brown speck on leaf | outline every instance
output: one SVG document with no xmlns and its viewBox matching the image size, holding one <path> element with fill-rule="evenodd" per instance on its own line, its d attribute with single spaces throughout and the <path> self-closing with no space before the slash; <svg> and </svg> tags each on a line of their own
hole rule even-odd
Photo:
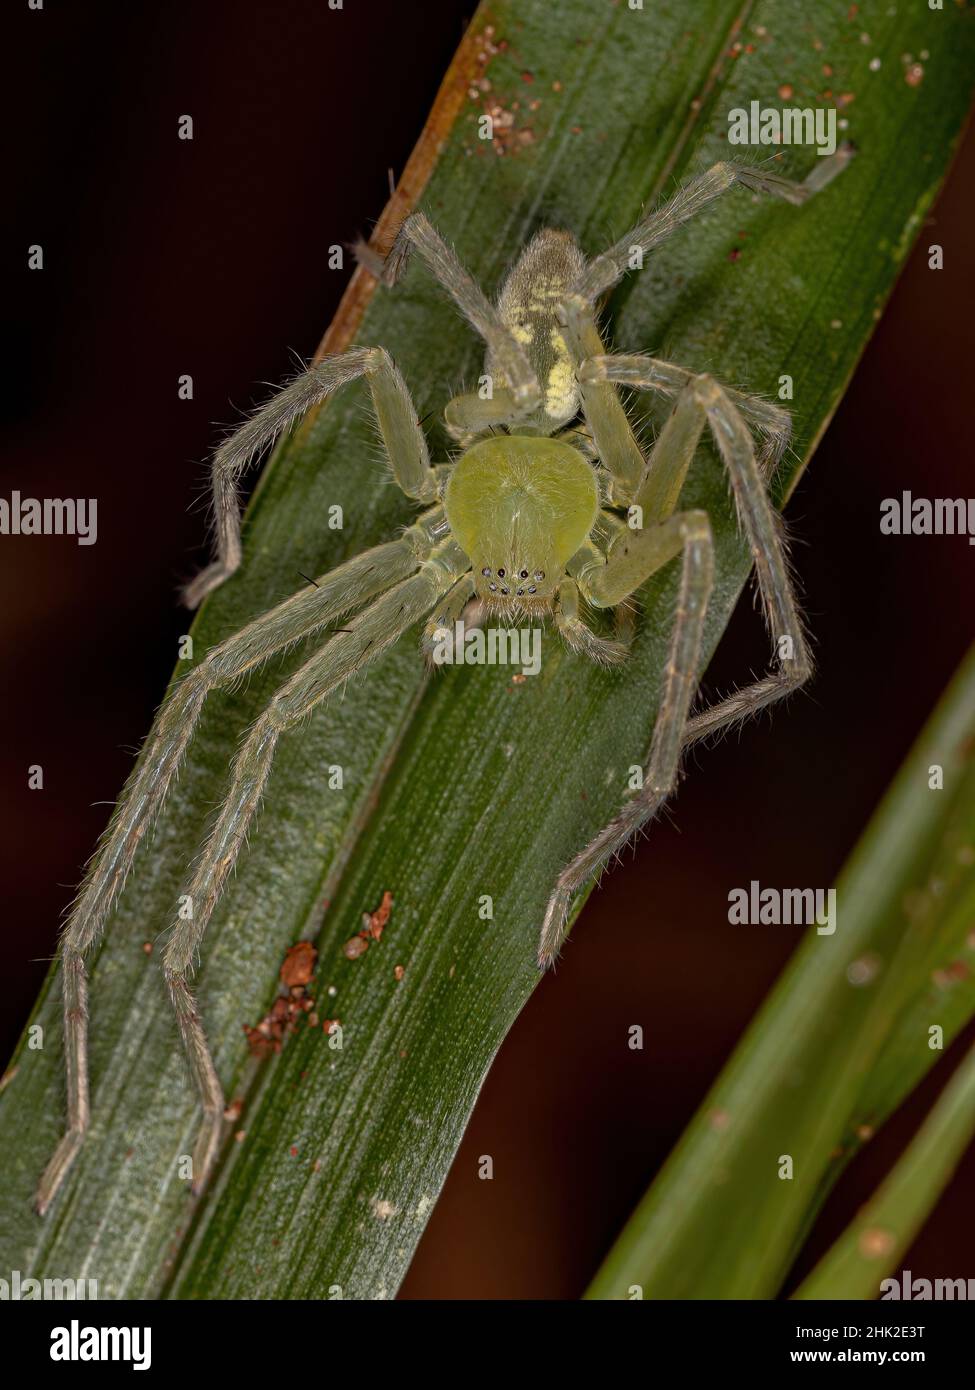
<svg viewBox="0 0 975 1390">
<path fill-rule="evenodd" d="M 343 947 L 343 954 L 350 960 L 355 960 L 365 953 L 369 945 L 369 941 L 360 935 L 349 939 Z"/>
<path fill-rule="evenodd" d="M 405 973 L 405 968 L 401 965 L 396 965 L 394 968 L 394 977 L 397 981 L 401 981 L 404 977 Z"/>
<path fill-rule="evenodd" d="M 294 1157 L 298 1157 L 298 1147 L 293 1144 L 290 1148 L 290 1156 Z"/>
<path fill-rule="evenodd" d="M 260 1027 L 251 1027 L 247 1025 L 243 1025 L 250 1053 L 254 1058 L 263 1059 L 275 1052 L 281 1052 L 281 1042 L 273 1040 L 262 1031 Z"/>
<path fill-rule="evenodd" d="M 862 1142 L 866 1142 L 872 1138 L 874 1134 L 874 1128 L 870 1125 L 866 1124 L 862 1124 L 856 1127 L 855 1133 L 858 1139 Z"/>
<path fill-rule="evenodd" d="M 521 685 L 525 683 L 527 678 L 524 673 L 517 673 L 512 676 L 512 684 L 517 685 Z"/>
<path fill-rule="evenodd" d="M 558 92 L 562 91 L 562 83 L 558 80 L 554 80 L 551 85 L 553 91 Z"/>
<path fill-rule="evenodd" d="M 287 992 L 276 997 L 270 1010 L 256 1026 L 243 1025 L 251 1054 L 258 1058 L 280 1053 L 287 1035 L 296 1031 L 297 1019 L 313 1007 L 313 1000 L 307 988 L 312 979 L 317 956 L 316 948 L 309 942 L 300 942 L 288 949 L 279 972 L 280 979 Z"/>
<path fill-rule="evenodd" d="M 726 1130 L 730 1124 L 731 1118 L 727 1111 L 720 1109 L 716 1109 L 711 1111 L 708 1118 L 711 1128 L 720 1132 Z"/>
<path fill-rule="evenodd" d="M 321 1170 L 322 1165 L 320 1159 L 316 1159 L 312 1165 L 312 1170 L 317 1173 Z"/>
<path fill-rule="evenodd" d="M 863 1232 L 858 1243 L 861 1255 L 869 1259 L 878 1259 L 888 1255 L 895 1249 L 896 1243 L 893 1233 L 879 1228 L 872 1228 Z"/>
<path fill-rule="evenodd" d="M 728 260 L 732 262 L 736 262 L 740 259 L 741 253 L 740 248 L 733 248 L 729 253 Z"/>
<path fill-rule="evenodd" d="M 9 1085 L 16 1075 L 19 1069 L 19 1064 L 12 1066 L 5 1071 L 0 1079 L 0 1093 Z"/>
<path fill-rule="evenodd" d="M 534 83 L 534 74 L 529 71 L 523 71 L 521 74 L 522 81 L 526 83 Z"/>
<path fill-rule="evenodd" d="M 905 70 L 905 80 L 909 86 L 916 87 L 920 85 L 924 75 L 924 69 L 922 65 L 918 63 L 913 63 Z"/>
<path fill-rule="evenodd" d="M 301 941 L 288 949 L 279 973 L 281 982 L 288 987 L 302 987 L 308 984 L 312 978 L 317 957 L 317 950 L 310 942 Z"/>
<path fill-rule="evenodd" d="M 368 935 L 375 941 L 380 941 L 383 931 L 389 920 L 393 903 L 393 897 L 391 892 L 387 890 L 383 894 L 379 907 L 366 917 Z"/>
<path fill-rule="evenodd" d="M 319 1015 L 313 1011 L 308 1014 L 308 1022 L 310 1027 L 317 1028 L 319 1024 Z"/>
<path fill-rule="evenodd" d="M 143 943 L 142 950 L 147 956 L 151 956 L 153 951 L 153 944 L 150 940 Z"/>
<path fill-rule="evenodd" d="M 339 1019 L 336 1018 L 331 1020 L 327 1019 L 323 1021 L 322 1026 L 323 1031 L 327 1034 L 331 1034 L 336 1027 L 341 1027 L 341 1023 Z"/>
<path fill-rule="evenodd" d="M 784 83 L 778 87 L 778 94 L 781 99 L 786 100 L 790 100 L 794 94 L 794 90 L 791 84 Z"/>
<path fill-rule="evenodd" d="M 246 1136 L 246 1130 L 240 1129 L 234 1133 L 234 1138 L 237 1143 L 242 1143 Z"/>
<path fill-rule="evenodd" d="M 582 127 L 578 125 L 573 125 L 571 128 L 571 132 L 575 134 L 582 134 Z"/>
<path fill-rule="evenodd" d="M 243 1106 L 243 1101 L 239 1098 L 234 1098 L 225 1108 L 223 1114 L 226 1121 L 235 1121 L 240 1117 Z"/>
</svg>

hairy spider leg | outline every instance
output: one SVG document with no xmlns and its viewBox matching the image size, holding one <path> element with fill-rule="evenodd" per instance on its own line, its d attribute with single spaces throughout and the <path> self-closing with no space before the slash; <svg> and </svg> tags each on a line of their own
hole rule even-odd
<svg viewBox="0 0 975 1390">
<path fill-rule="evenodd" d="M 432 503 L 437 497 L 437 482 L 410 393 L 397 367 L 383 348 L 357 348 L 320 360 L 277 392 L 217 448 L 210 470 L 215 523 L 216 557 L 184 590 L 184 601 L 191 609 L 239 568 L 242 556 L 238 483 L 247 466 L 284 431 L 341 387 L 364 375 L 369 386 L 379 429 L 397 484 L 407 496 L 421 503 Z"/>
<path fill-rule="evenodd" d="M 579 371 L 584 386 L 591 381 L 606 381 L 638 389 L 652 389 L 671 399 L 675 399 L 687 384 L 700 374 L 686 368 L 645 355 L 613 354 L 591 355 Z M 764 475 L 768 475 L 783 457 L 791 438 L 792 420 L 788 411 L 762 398 L 743 393 L 723 384 L 722 388 L 729 399 L 749 425 L 758 433 L 762 442 L 758 461 Z"/>
<path fill-rule="evenodd" d="M 412 250 L 417 252 L 429 271 L 447 292 L 465 317 L 484 340 L 507 381 L 506 391 L 497 391 L 491 403 L 496 410 L 489 423 L 501 423 L 503 419 L 535 409 L 540 398 L 540 387 L 526 353 L 469 271 L 463 266 L 455 251 L 421 213 L 412 213 L 402 223 L 385 262 L 382 282 L 392 288 L 403 274 Z"/>
<path fill-rule="evenodd" d="M 443 597 L 426 623 L 421 644 L 424 654 L 430 659 L 440 635 L 444 633 L 454 634 L 455 625 L 462 617 L 475 593 L 475 585 L 472 573 L 463 576 Z"/>
<path fill-rule="evenodd" d="M 745 718 L 779 699 L 805 682 L 812 673 L 812 660 L 789 571 L 783 522 L 771 504 L 746 421 L 731 393 L 708 376 L 688 374 L 671 419 L 683 418 L 698 438 L 707 424 L 728 474 L 740 524 L 752 555 L 766 622 L 778 658 L 778 668 L 764 678 L 745 687 L 690 720 L 685 740 L 688 744 Z M 657 387 L 661 365 L 675 375 L 683 370 L 648 359 L 643 381 L 633 371 L 634 358 L 628 358 L 624 370 L 628 384 Z M 668 475 L 658 466 L 650 469 L 636 501 L 643 497 L 652 508 Z M 583 368 L 614 380 L 614 358 L 608 357 Z M 765 402 L 752 400 L 749 406 L 758 414 L 777 409 Z"/>
<path fill-rule="evenodd" d="M 589 566 L 576 576 L 584 596 L 598 606 L 619 602 L 677 552 L 661 547 L 679 521 L 692 529 L 689 538 L 684 531 L 685 559 L 666 679 L 642 789 L 560 874 L 548 903 L 541 933 L 539 966 L 551 965 L 565 933 L 572 899 L 580 887 L 604 868 L 642 826 L 657 813 L 677 781 L 681 750 L 701 737 L 749 715 L 799 686 L 810 675 L 811 663 L 788 572 L 778 518 L 769 502 L 748 428 L 736 406 L 714 379 L 702 374 L 687 381 L 651 454 L 633 505 L 644 508 L 644 526 L 629 542 L 621 536 L 611 547 L 606 567 Z M 709 427 L 729 476 L 740 520 L 754 560 L 767 621 L 779 658 L 779 669 L 691 719 L 689 709 L 699 670 L 701 632 L 713 565 L 709 526 L 706 542 L 701 539 L 701 513 L 672 513 L 704 428 Z M 693 654 L 694 678 L 686 675 Z M 670 514 L 669 520 L 654 525 L 654 519 Z M 699 558 L 702 547 L 708 550 L 707 561 Z"/>
<path fill-rule="evenodd" d="M 609 379 L 583 375 L 579 368 L 589 359 L 605 355 L 605 348 L 595 315 L 587 300 L 578 294 L 568 294 L 560 306 L 560 315 L 565 327 L 565 334 L 576 370 L 583 413 L 592 434 L 595 451 L 610 480 L 608 503 L 619 506 L 630 502 L 645 470 L 646 460 L 636 438 L 616 386 Z"/>
<path fill-rule="evenodd" d="M 560 307 L 575 358 L 585 409 L 593 399 L 586 388 L 616 383 L 657 389 L 678 397 L 677 405 L 653 451 L 635 495 L 635 505 L 643 506 L 645 519 L 663 516 L 675 506 L 698 439 L 708 425 L 729 476 L 739 519 L 754 561 L 767 624 L 776 645 L 778 669 L 689 720 L 690 694 L 683 708 L 671 687 L 674 669 L 673 647 L 643 788 L 561 873 L 549 901 L 542 928 L 539 963 L 543 968 L 552 962 L 565 933 L 571 901 L 578 888 L 606 865 L 657 811 L 678 777 L 680 748 L 743 719 L 801 685 L 811 673 L 812 664 L 788 570 L 782 527 L 766 493 L 763 476 L 785 451 L 791 429 L 785 411 L 721 387 L 714 380 L 649 358 L 616 357 L 596 351 L 583 356 L 587 343 L 596 349 L 599 328 L 583 306 L 597 302 L 631 267 L 634 248 L 646 254 L 723 193 L 738 185 L 800 204 L 827 186 L 853 159 L 855 148 L 848 143 L 821 161 L 801 184 L 771 172 L 723 162 L 692 180 L 665 205 L 644 217 L 631 232 L 586 265 Z M 631 489 L 639 450 L 620 403 L 603 396 L 595 402 L 603 417 L 599 456 L 614 478 L 614 499 L 624 500 Z M 688 541 L 673 643 L 691 641 L 679 629 L 703 622 L 703 615 L 687 615 L 687 588 L 706 594 L 711 584 L 689 558 L 698 542 Z M 637 556 L 651 544 L 652 529 L 628 546 L 618 540 L 610 549 L 611 560 L 623 545 L 619 568 L 637 572 L 635 590 L 654 570 L 643 573 Z M 595 569 L 573 574 L 583 596 L 592 602 Z M 666 724 L 666 748 L 673 748 L 674 731 L 679 725 L 678 750 L 671 761 L 658 749 L 661 724 Z M 746 417 L 761 432 L 765 445 L 757 458 Z"/>
<path fill-rule="evenodd" d="M 360 554 L 261 616 L 211 649 L 200 663 L 171 689 L 117 804 L 61 935 L 64 1046 L 66 1063 L 67 1128 L 39 1184 L 35 1205 L 42 1215 L 56 1193 L 80 1147 L 89 1121 L 86 954 L 102 931 L 135 858 L 138 847 L 152 827 L 185 754 L 209 691 L 234 683 L 276 653 L 281 652 L 415 571 L 448 532 L 442 508 L 436 507 L 423 514 L 401 538 Z"/>
<path fill-rule="evenodd" d="M 615 641 L 604 638 L 595 633 L 582 616 L 580 607 L 581 597 L 579 586 L 573 578 L 567 576 L 559 585 L 553 611 L 554 623 L 561 637 L 572 650 L 600 665 L 618 666 L 627 658 L 628 644 L 622 641 Z"/>
<path fill-rule="evenodd" d="M 573 288 L 587 301 L 594 302 L 621 279 L 631 267 L 635 248 L 646 255 L 717 198 L 736 186 L 783 199 L 798 206 L 823 189 L 848 165 L 855 152 L 854 147 L 846 142 L 830 156 L 819 158 L 811 174 L 803 182 L 795 182 L 766 169 L 757 169 L 725 161 L 694 177 L 667 202 L 649 213 L 628 233 L 607 250 L 590 261 Z"/>
<path fill-rule="evenodd" d="M 424 618 L 469 566 L 469 560 L 456 544 L 449 540 L 433 551 L 418 573 L 396 584 L 351 621 L 348 629 L 334 636 L 281 687 L 246 735 L 232 764 L 228 794 L 201 854 L 184 897 L 192 903 L 192 917 L 176 916 L 164 953 L 164 970 L 181 1036 L 204 1113 L 193 1156 L 193 1189 L 198 1192 L 205 1183 L 219 1144 L 224 1105 L 223 1095 L 190 982 L 193 964 L 207 926 L 263 796 L 279 735 L 295 726 L 338 687 L 387 650 L 415 623 Z"/>
<path fill-rule="evenodd" d="M 584 569 L 576 579 L 583 596 L 596 607 L 614 607 L 678 554 L 683 555 L 679 592 L 662 693 L 642 788 L 559 875 L 547 906 L 540 937 L 538 961 L 541 970 L 552 965 L 566 930 L 571 902 L 577 890 L 612 859 L 642 825 L 655 815 L 672 790 L 678 774 L 683 733 L 699 677 L 704 619 L 713 583 L 713 544 L 707 514 L 698 510 L 678 513 L 655 525 L 616 540 L 605 563 Z"/>
</svg>

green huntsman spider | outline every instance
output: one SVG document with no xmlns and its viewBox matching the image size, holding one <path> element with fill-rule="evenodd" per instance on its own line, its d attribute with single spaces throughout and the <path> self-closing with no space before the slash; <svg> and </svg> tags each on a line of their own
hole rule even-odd
<svg viewBox="0 0 975 1390">
<path fill-rule="evenodd" d="M 352 558 L 219 643 L 169 693 L 130 776 L 60 939 L 69 1124 L 40 1182 L 36 1205 L 44 1213 L 66 1177 L 89 1123 L 87 981 L 84 957 L 102 930 L 186 752 L 209 691 L 234 682 L 272 655 L 317 632 L 324 641 L 277 692 L 248 732 L 232 763 L 227 794 L 190 879 L 193 918 L 175 916 L 163 955 L 164 974 L 204 1115 L 193 1157 L 194 1191 L 204 1186 L 218 1148 L 225 1102 L 190 983 L 194 958 L 258 807 L 279 738 L 415 624 L 426 619 L 425 644 L 477 599 L 489 613 L 551 619 L 571 650 L 610 665 L 626 658 L 625 645 L 598 636 L 586 623 L 585 608 L 612 609 L 630 599 L 655 572 L 679 557 L 681 577 L 661 701 L 641 788 L 558 875 L 540 930 L 539 966 L 550 965 L 562 941 L 573 896 L 656 814 L 676 783 L 683 748 L 775 701 L 804 681 L 812 669 L 774 511 L 763 478 L 782 455 L 791 429 L 786 411 L 651 356 L 607 355 L 598 327 L 596 305 L 627 271 L 635 247 L 646 254 L 716 198 L 736 186 L 801 204 L 842 170 L 853 152 L 844 146 L 799 185 L 766 171 L 721 162 L 693 180 L 605 252 L 588 261 L 569 231 L 542 229 L 522 252 L 493 305 L 423 214 L 411 214 L 402 225 L 381 276 L 393 286 L 414 251 L 484 340 L 492 395 L 460 394 L 445 406 L 446 425 L 461 449 L 453 461 L 433 464 L 405 381 L 384 348 L 358 348 L 322 359 L 281 390 L 218 448 L 211 468 L 217 532 L 216 559 L 188 588 L 193 607 L 242 563 L 237 483 L 245 467 L 282 432 L 341 386 L 364 377 L 396 483 L 422 510 L 404 534 Z M 700 674 L 702 628 L 713 580 L 712 536 L 706 512 L 679 510 L 680 492 L 699 441 L 708 429 L 727 471 L 778 658 L 770 674 L 692 717 L 689 712 Z M 674 401 L 672 412 L 646 457 L 630 426 L 616 384 L 658 392 Z M 640 530 L 626 524 L 635 507 L 643 512 Z M 345 614 L 343 631 L 322 631 Z"/>
</svg>

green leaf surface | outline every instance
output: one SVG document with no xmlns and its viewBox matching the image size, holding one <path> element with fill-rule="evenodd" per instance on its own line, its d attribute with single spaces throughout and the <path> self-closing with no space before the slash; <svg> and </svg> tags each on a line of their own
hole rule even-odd
<svg viewBox="0 0 975 1390">
<path fill-rule="evenodd" d="M 650 739 L 677 578 L 668 570 L 646 588 L 633 657 L 621 673 L 599 671 L 545 638 L 541 675 L 516 684 L 505 669 L 455 669 L 427 679 L 415 641 L 405 641 L 281 744 L 258 829 L 207 935 L 198 976 L 200 1004 L 226 1094 L 243 1102 L 212 1187 L 198 1203 L 177 1171 L 199 1121 L 156 962 L 142 947 L 165 929 L 243 729 L 307 651 L 292 652 L 233 693 L 212 695 L 185 772 L 91 962 L 93 1126 L 65 1189 L 43 1222 L 31 1211 L 30 1196 L 64 1119 L 58 991 L 49 980 L 31 1022 L 44 1026 L 44 1048 L 20 1047 L 0 1107 L 7 1175 L 0 1201 L 0 1263 L 27 1273 L 98 1278 L 101 1296 L 254 1297 L 392 1297 L 404 1274 L 494 1054 L 537 981 L 533 952 L 546 897 L 558 869 L 616 809 Z M 490 291 L 531 233 L 544 223 L 570 226 L 591 254 L 628 229 L 645 204 L 726 155 L 727 111 L 755 99 L 776 106 L 786 83 L 800 105 L 821 104 L 827 62 L 833 92 L 855 94 L 840 113 L 861 153 L 837 183 L 800 210 L 734 191 L 668 243 L 612 299 L 612 339 L 621 350 L 654 351 L 751 391 L 774 395 L 783 373 L 795 381 L 796 449 L 776 478 L 777 497 L 786 496 L 831 415 L 943 176 L 969 100 L 972 35 L 967 13 L 884 3 L 806 5 L 802 0 L 649 0 L 642 12 L 607 0 L 499 0 L 480 8 L 421 145 L 421 205 Z M 293 590 L 296 571 L 319 572 L 393 533 L 412 512 L 382 474 L 359 387 L 348 388 L 276 451 L 247 514 L 244 569 L 210 601 L 193 628 L 197 653 Z M 392 293 L 364 294 L 359 276 L 339 335 L 388 347 L 409 381 L 421 417 L 441 411 L 452 389 L 477 377 L 482 347 L 419 267 Z M 270 1008 L 285 949 L 302 935 L 317 939 L 319 1013 L 342 1020 L 344 1049 L 308 1027 L 260 1067 L 249 1058 L 242 1029 Z M 717 460 L 702 448 L 684 497 L 711 514 L 719 572 L 706 635 L 713 651 L 749 572 Z M 354 962 L 341 949 L 389 890 L 395 905 L 382 941 Z M 781 170 L 801 179 L 817 160 L 811 149 L 786 149 Z M 494 147 L 478 138 L 478 116 L 494 106 L 504 115 Z M 907 83 L 901 54 L 929 52 L 920 84 Z M 435 455 L 449 444 L 434 414 L 428 427 Z M 345 768 L 344 791 L 328 790 L 325 768 Z M 344 507 L 345 530 L 328 531 L 327 508 Z M 492 895 L 494 920 L 479 920 L 479 895 Z"/>
<path fill-rule="evenodd" d="M 874 1299 L 879 1295 L 882 1280 L 893 1273 L 903 1294 L 898 1265 L 950 1178 L 975 1132 L 975 1050 L 968 1053 L 909 1146 L 874 1196 L 794 1294 L 799 1300 Z"/>
<path fill-rule="evenodd" d="M 836 884 L 836 931 L 830 935 L 812 929 L 609 1255 L 588 1293 L 592 1298 L 620 1298 L 638 1284 L 646 1297 L 769 1298 L 779 1292 L 800 1241 L 841 1169 L 938 1058 L 975 1009 L 971 978 L 975 939 L 958 931 L 975 891 L 975 655 L 973 648 L 896 778 Z M 792 1177 L 779 1176 L 784 1155 L 792 1158 Z M 954 1127 L 954 1101 L 948 1101 L 944 1121 Z M 934 768 L 943 769 L 943 787 L 936 787 Z M 911 1231 L 907 1208 L 899 1230 Z M 846 1297 L 842 1289 L 815 1296 Z M 952 1163 L 938 1169 L 945 1181 Z M 826 1289 L 824 1271 L 816 1287 Z"/>
</svg>

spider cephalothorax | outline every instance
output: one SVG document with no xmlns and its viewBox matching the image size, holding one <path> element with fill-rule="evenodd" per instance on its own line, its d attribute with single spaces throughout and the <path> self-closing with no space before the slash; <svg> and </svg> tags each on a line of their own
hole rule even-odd
<svg viewBox="0 0 975 1390">
<path fill-rule="evenodd" d="M 566 566 L 588 538 L 599 508 L 595 469 L 575 448 L 556 439 L 529 435 L 495 435 L 468 448 L 451 471 L 444 494 L 444 508 L 452 534 L 471 559 L 475 595 L 491 603 L 509 600 L 513 608 L 525 599 L 525 606 L 538 608 L 551 603 L 565 574 Z"/>
<path fill-rule="evenodd" d="M 486 342 L 486 390 L 456 397 L 445 406 L 446 425 L 463 450 L 454 460 L 432 465 L 407 385 L 385 349 L 361 348 L 319 361 L 276 395 L 219 448 L 212 463 L 218 556 L 186 592 L 193 606 L 242 563 L 236 483 L 247 463 L 281 432 L 335 389 L 365 377 L 395 481 L 423 509 L 405 533 L 346 562 L 210 650 L 166 698 L 68 920 L 61 946 L 69 1127 L 42 1177 L 36 1205 L 45 1211 L 72 1164 L 88 1124 L 86 956 L 106 922 L 140 843 L 152 826 L 186 752 L 209 691 L 240 679 L 268 658 L 310 637 L 324 639 L 280 689 L 243 739 L 230 771 L 228 793 L 180 898 L 194 909 L 175 913 L 163 958 L 164 973 L 204 1116 L 193 1159 L 194 1187 L 204 1183 L 220 1143 L 225 1100 L 189 982 L 209 918 L 237 860 L 263 793 L 278 739 L 420 621 L 427 632 L 449 630 L 475 596 L 488 611 L 550 613 L 567 644 L 589 659 L 610 663 L 624 658 L 624 645 L 597 636 L 586 620 L 588 612 L 622 607 L 663 566 L 680 561 L 680 581 L 660 704 L 640 791 L 623 800 L 618 816 L 570 861 L 553 887 L 541 931 L 539 964 L 552 961 L 565 931 L 572 897 L 658 810 L 676 782 L 682 747 L 776 700 L 806 678 L 811 665 L 762 469 L 784 449 L 790 425 L 786 412 L 679 366 L 644 356 L 606 355 L 594 307 L 627 270 L 709 202 L 736 185 L 801 203 L 844 167 L 852 152 L 847 147 L 822 160 L 804 185 L 765 172 L 722 163 L 697 178 L 605 252 L 588 261 L 569 232 L 546 230 L 532 238 L 493 305 L 426 218 L 416 213 L 405 220 L 382 273 L 392 286 L 414 250 Z M 690 718 L 700 672 L 703 622 L 714 576 L 711 532 L 705 512 L 680 509 L 682 486 L 703 432 L 710 431 L 728 473 L 741 524 L 753 557 L 778 663 L 766 677 Z M 675 403 L 651 451 L 644 455 L 619 399 L 617 384 L 660 392 Z M 763 439 L 757 455 L 751 431 Z"/>
</svg>

